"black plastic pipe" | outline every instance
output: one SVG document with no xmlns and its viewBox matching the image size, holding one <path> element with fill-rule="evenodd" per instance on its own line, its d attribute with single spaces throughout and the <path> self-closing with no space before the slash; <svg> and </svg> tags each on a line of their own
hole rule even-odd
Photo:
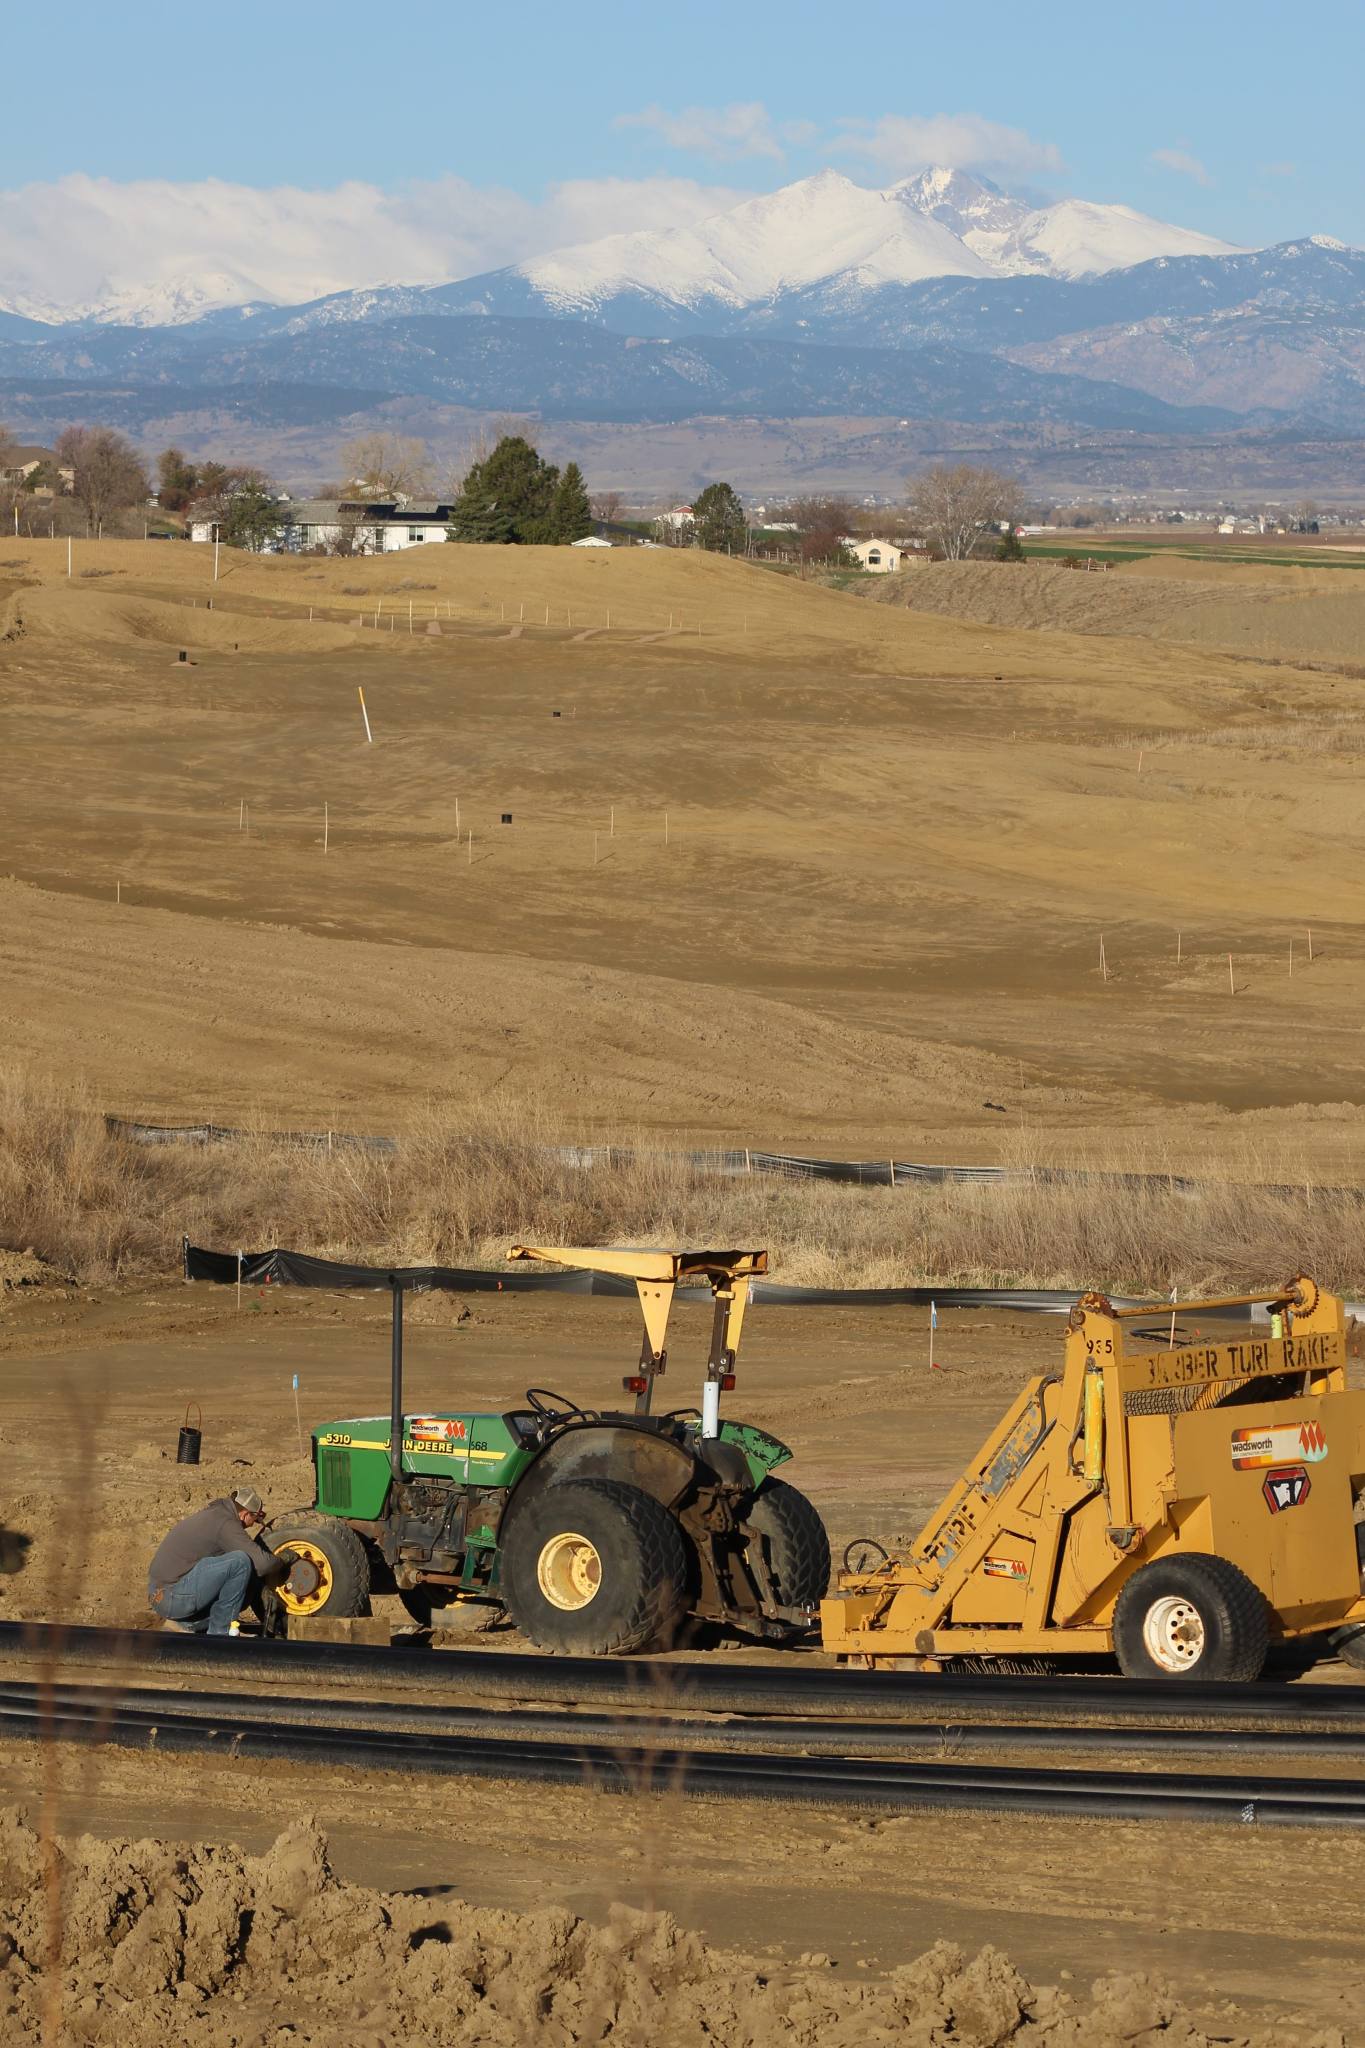
<svg viewBox="0 0 1365 2048">
<path fill-rule="evenodd" d="M 764 1717 L 707 1720 L 676 1715 L 654 1716 L 428 1704 L 356 1699 L 273 1695 L 245 1710 L 240 1693 L 54 1684 L 0 1683 L 0 1711 L 41 1720 L 46 1713 L 73 1711 L 112 1715 L 124 1706 L 129 1712 L 268 1726 L 287 1720 L 291 1725 L 475 1736 L 511 1729 L 530 1741 L 574 1735 L 604 1741 L 630 1740 L 639 1747 L 677 1746 L 729 1749 L 755 1743 L 786 1753 L 853 1755 L 937 1746 L 946 1752 L 1005 1749 L 1128 1754 L 1153 1759 L 1166 1752 L 1254 1758 L 1278 1756 L 1348 1760 L 1365 1757 L 1365 1728 L 1306 1729 L 1198 1728 L 936 1721 L 896 1722 Z"/>
<path fill-rule="evenodd" d="M 0 1709 L 0 1732 L 53 1740 L 110 1743 L 129 1748 L 447 1776 L 576 1784 L 625 1793 L 666 1792 L 898 1810 L 938 1807 L 1135 1819 L 1182 1819 L 1349 1828 L 1365 1828 L 1365 1785 L 1354 1781 L 1228 1778 L 1169 1773 L 1147 1775 L 806 1757 L 797 1766 L 789 1756 L 616 1747 L 586 1742 L 542 1743 L 240 1721 L 211 1722 L 186 1715 L 56 1709 L 38 1722 L 29 1714 Z"/>
<path fill-rule="evenodd" d="M 26 1623 L 0 1623 L 0 1666 L 8 1658 L 66 1668 L 148 1669 L 256 1683 L 267 1679 L 354 1682 L 379 1690 L 446 1689 L 482 1698 L 691 1709 L 739 1714 L 809 1714 L 884 1720 L 934 1719 L 969 1712 L 1002 1721 L 1027 1717 L 1146 1719 L 1164 1725 L 1176 1720 L 1318 1725 L 1365 1723 L 1365 1685 L 1118 1680 L 1099 1677 L 1032 1677 L 853 1671 L 805 1661 L 801 1652 L 781 1663 L 541 1656 L 492 1650 L 440 1650 L 246 1638 L 216 1639 L 152 1631 L 125 1631 Z"/>
</svg>

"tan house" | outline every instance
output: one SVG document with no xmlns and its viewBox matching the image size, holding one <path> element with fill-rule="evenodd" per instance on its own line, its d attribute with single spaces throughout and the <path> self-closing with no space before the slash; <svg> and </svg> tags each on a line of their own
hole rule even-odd
<svg viewBox="0 0 1365 2048">
<path fill-rule="evenodd" d="M 876 537 L 865 540 L 849 540 L 844 543 L 848 552 L 864 570 L 874 573 L 888 573 L 900 570 L 910 557 L 910 552 L 889 541 Z"/>
<path fill-rule="evenodd" d="M 54 494 L 50 487 L 32 485 L 30 481 L 39 470 L 46 468 L 51 473 L 55 468 L 55 458 L 52 449 L 37 445 L 20 445 L 9 448 L 7 461 L 0 468 L 0 485 L 32 489 L 37 496 L 50 497 Z M 69 467 L 55 471 L 63 487 L 68 490 L 73 486 L 73 472 Z"/>
</svg>

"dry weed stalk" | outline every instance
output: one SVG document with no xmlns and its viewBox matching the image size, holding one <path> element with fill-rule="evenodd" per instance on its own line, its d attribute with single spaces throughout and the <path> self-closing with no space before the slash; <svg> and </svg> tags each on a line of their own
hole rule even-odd
<svg viewBox="0 0 1365 2048">
<path fill-rule="evenodd" d="M 554 1148 L 576 1142 L 532 1103 L 497 1095 L 476 1109 L 433 1106 L 412 1121 L 395 1153 L 291 1146 L 259 1130 L 227 1145 L 142 1147 L 109 1133 L 90 1102 L 14 1073 L 0 1077 L 0 1248 L 27 1249 L 84 1284 L 174 1273 L 182 1231 L 204 1245 L 259 1248 L 276 1236 L 324 1257 L 403 1263 L 501 1264 L 509 1243 L 749 1242 L 770 1248 L 775 1275 L 797 1284 L 855 1286 L 920 1283 L 1081 1287 L 1163 1295 L 1263 1283 L 1300 1267 L 1346 1292 L 1365 1289 L 1362 1195 L 1355 1187 L 1321 1187 L 1308 1164 L 1247 1151 L 1214 1167 L 1116 1148 L 1105 1179 L 1040 1171 L 1005 1182 L 868 1188 L 755 1174 L 730 1177 L 643 1141 L 597 1155 L 591 1166 L 558 1156 Z M 1006 1162 L 1024 1168 L 1045 1139 L 1026 1130 L 1001 1137 Z"/>
</svg>

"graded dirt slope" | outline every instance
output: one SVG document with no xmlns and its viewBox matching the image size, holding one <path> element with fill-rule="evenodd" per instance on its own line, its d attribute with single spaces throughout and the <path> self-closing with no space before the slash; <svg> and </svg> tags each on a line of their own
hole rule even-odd
<svg viewBox="0 0 1365 2048">
<path fill-rule="evenodd" d="M 1249 654 L 1261 660 L 1347 665 L 1365 672 L 1365 578 L 1354 571 L 1183 561 L 1164 554 L 1125 564 L 1094 557 L 1091 569 L 1068 569 L 1051 560 L 1008 564 L 986 561 L 928 563 L 885 579 L 864 594 L 883 604 L 1006 629 L 1146 638 Z M 1078 561 L 1087 560 L 1083 543 L 1077 543 Z"/>
<path fill-rule="evenodd" d="M 406 1105 L 503 1087 L 530 1092 L 585 1130 L 635 1128 L 813 1150 L 995 1157 L 1009 1140 L 1039 1158 L 1107 1158 L 1124 1148 L 1195 1163 L 1240 1145 L 1352 1169 L 1365 1079 L 1356 778 L 1365 740 L 1365 686 L 1357 679 L 1145 640 L 990 628 L 869 603 L 696 552 L 431 548 L 378 561 L 251 559 L 178 543 L 77 545 L 70 580 L 62 543 L 17 543 L 0 553 L 8 638 L 0 642 L 8 775 L 0 872 L 0 1026 L 9 1053 L 49 1071 L 86 1078 L 100 1105 L 133 1114 L 400 1128 Z M 1118 572 L 1070 582 L 1118 587 Z"/>
</svg>

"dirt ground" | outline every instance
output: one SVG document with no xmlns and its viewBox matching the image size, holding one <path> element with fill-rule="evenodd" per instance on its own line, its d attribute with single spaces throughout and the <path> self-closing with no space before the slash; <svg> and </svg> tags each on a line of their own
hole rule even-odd
<svg viewBox="0 0 1365 2048">
<path fill-rule="evenodd" d="M 0 1791 L 66 1833 L 240 1844 L 258 1853 L 291 1821 L 320 1821 L 342 1879 L 384 1889 L 523 1912 L 562 1908 L 603 1926 L 617 1903 L 667 1911 L 706 1941 L 799 1973 L 812 1953 L 833 1959 L 818 1970 L 846 1986 L 884 1977 L 943 1939 L 973 1954 L 992 1943 L 1034 1982 L 1081 1991 L 1110 1970 L 1167 1978 L 1221 2039 L 1293 2012 L 1313 2027 L 1343 2026 L 1365 1992 L 1365 1915 L 1334 1835 L 930 1814 L 895 1818 L 727 1803 L 702 1805 L 493 1784 L 425 1783 L 342 1770 L 271 1769 L 267 1792 L 257 1765 L 163 1757 L 150 1774 L 144 1758 L 0 1747 Z M 300 1374 L 303 1425 L 383 1405 L 386 1317 L 367 1300 L 247 1289 L 239 1312 L 232 1292 L 181 1284 L 130 1295 L 35 1290 L 12 1298 L 0 1321 L 5 1400 L 0 1416 L 10 1518 L 35 1535 L 27 1570 L 0 1583 L 0 1615 L 146 1625 L 145 1564 L 164 1527 L 213 1493 L 250 1479 L 276 1512 L 309 1497 L 306 1463 L 297 1456 L 291 1374 Z M 1056 1363 L 1062 1335 L 1058 1319 L 944 1315 L 931 1374 L 923 1319 L 873 1311 L 764 1309 L 753 1313 L 734 1408 L 784 1437 L 796 1455 L 791 1471 L 826 1515 L 836 1549 L 861 1532 L 893 1540 L 912 1532 L 1028 1372 Z M 635 1348 L 629 1303 L 506 1296 L 467 1302 L 428 1298 L 410 1329 L 410 1399 L 436 1406 L 454 1397 L 499 1407 L 538 1382 L 585 1400 L 609 1398 Z M 692 1398 L 708 1320 L 702 1307 L 681 1306 L 671 1351 L 674 1399 Z M 177 1433 L 188 1400 L 203 1405 L 204 1462 L 197 1471 L 174 1464 Z M 511 1633 L 486 1647 L 518 1647 Z"/>
<path fill-rule="evenodd" d="M 0 837 L 0 1028 L 7 1058 L 85 1087 L 92 1107 L 142 1117 L 400 1132 L 424 1105 L 515 1092 L 567 1128 L 881 1157 L 1215 1166 L 1252 1178 L 1365 1177 L 1365 969 L 1359 891 L 1365 680 L 1312 662 L 1355 628 L 1312 583 L 1288 593 L 1306 621 L 1266 659 L 1165 638 L 982 625 L 874 604 L 690 553 L 442 549 L 380 562 L 255 561 L 172 544 L 77 545 L 69 582 L 63 544 L 0 542 L 0 693 L 8 768 Z M 1286 2011 L 1350 2032 L 1365 1983 L 1359 1894 L 1335 1835 L 641 1804 L 585 1793 L 448 1785 L 229 1764 L 32 1752 L 0 1751 L 0 1791 L 66 1833 L 267 1847 L 282 1823 L 320 1818 L 342 1879 L 513 1910 L 568 1908 L 600 1926 L 618 1901 L 667 1909 L 703 1938 L 806 1970 L 878 1978 L 944 1939 L 1003 1948 L 1036 1984 L 1084 1984 L 1111 1967 L 1168 1975 L 1223 2039 Z M 163 1529 L 209 1494 L 250 1478 L 278 1510 L 310 1496 L 290 1383 L 299 1374 L 302 1425 L 382 1404 L 387 1337 L 379 1303 L 249 1290 L 243 1300 L 171 1281 L 130 1294 L 41 1286 L 0 1296 L 0 1436 L 7 1515 L 35 1536 L 27 1570 L 0 1582 L 0 1614 L 147 1624 L 142 1575 Z M 769 1309 L 753 1317 L 736 1407 L 787 1440 L 836 1542 L 910 1533 L 1027 1373 L 1058 1358 L 1055 1321 L 946 1317 L 932 1375 L 920 1317 Z M 614 1390 L 638 1340 L 625 1304 L 507 1297 L 425 1303 L 412 1319 L 410 1399 L 505 1404 L 533 1383 L 599 1399 Z M 695 1399 L 703 1318 L 684 1309 L 672 1352 L 677 1401 Z M 206 1462 L 194 1473 L 173 1463 L 187 1402 L 202 1403 Z M 1076 2038 L 1155 2039 L 1150 2019 Z M 1180 614 L 1211 619 L 1232 585 Z"/>
<path fill-rule="evenodd" d="M 247 1287 L 239 1313 L 233 1290 L 176 1282 L 132 1294 L 43 1288 L 11 1295 L 0 1317 L 5 1394 L 0 1421 L 9 1517 L 35 1536 L 27 1570 L 0 1583 L 0 1616 L 146 1626 L 145 1567 L 160 1528 L 242 1479 L 256 1485 L 273 1513 L 312 1499 L 309 1465 L 300 1453 L 291 1382 L 298 1373 L 303 1434 L 323 1420 L 382 1409 L 387 1399 L 388 1305 L 382 1297 Z M 913 1533 L 1028 1373 L 1057 1364 L 1062 1334 L 1059 1319 L 943 1315 L 932 1375 L 922 1314 L 762 1307 L 748 1317 L 740 1387 L 730 1404 L 793 1447 L 802 1486 L 817 1501 L 837 1550 L 861 1533 L 886 1541 Z M 512 1295 L 419 1298 L 408 1311 L 407 1402 L 415 1408 L 460 1400 L 493 1410 L 521 1403 L 527 1385 L 549 1386 L 582 1401 L 614 1401 L 638 1351 L 637 1313 L 630 1301 Z M 667 1387 L 671 1406 L 699 1402 L 710 1309 L 685 1302 L 675 1309 Z M 189 1401 L 203 1410 L 203 1461 L 197 1471 L 175 1464 L 178 1432 Z M 87 1504 L 74 1528 L 65 1526 L 59 1502 L 72 1493 Z"/>
<path fill-rule="evenodd" d="M 1160 554 L 1135 562 L 1118 562 L 1079 572 L 1046 560 L 1003 565 L 988 560 L 920 565 L 866 593 L 882 602 L 1008 629 L 1146 638 L 1238 652 L 1262 659 L 1323 664 L 1359 670 L 1365 655 L 1365 580 L 1350 567 L 1248 566 L 1191 561 Z M 1084 539 L 1077 537 L 1076 556 L 1087 560 Z"/>
<path fill-rule="evenodd" d="M 990 2048 L 1025 2039 L 1067 2048 L 1116 2048 L 1159 2041 L 1185 2048 L 1345 2047 L 1352 1989 L 1324 1998 L 1333 2020 L 1222 1998 L 1203 2024 L 1149 1972 L 1104 1972 L 1102 1937 L 1058 1985 L 1035 1987 L 995 1948 L 971 1958 L 942 1938 L 918 1956 L 881 1971 L 867 1952 L 869 1924 L 836 1954 L 821 1946 L 796 1956 L 736 1945 L 736 1927 L 686 1928 L 649 1905 L 656 1870 L 690 1817 L 660 1807 L 649 1835 L 612 1844 L 635 1883 L 633 1904 L 612 1903 L 601 1920 L 541 1889 L 518 1913 L 484 1903 L 487 1886 L 475 1865 L 458 1892 L 439 1881 L 388 1893 L 382 1868 L 349 1882 L 312 1815 L 294 1819 L 263 1853 L 163 1840 L 48 1839 L 0 1810 L 0 1867 L 7 1881 L 0 1907 L 0 2013 L 8 2040 L 195 2044 L 195 2048 L 259 2048 L 287 2041 L 308 2048 L 389 2048 L 403 2041 L 443 2048 L 558 2048 L 611 2041 L 627 2048 L 867 2048 L 874 2043 Z M 791 1849 L 779 1820 L 742 1859 L 721 1839 L 713 1861 L 723 1872 L 739 1861 L 764 1874 Z M 846 1838 L 822 1844 L 837 1898 Z M 460 1823 L 496 1830 L 506 1817 L 461 1809 Z M 426 1870 L 450 1867 L 428 1835 Z M 552 1801 L 535 1819 L 558 1836 Z M 980 1839 L 961 1845 L 970 1860 L 990 1848 Z M 709 1813 L 722 1836 L 729 1809 Z M 1317 1958 L 1336 1977 L 1329 1948 Z M 617 1832 L 603 1812 L 601 1834 Z"/>
<path fill-rule="evenodd" d="M 0 556 L 11 635 L 0 647 L 10 770 L 0 844 L 0 1026 L 12 1057 L 87 1081 L 99 1107 L 154 1116 L 399 1129 L 417 1101 L 519 1089 L 578 1127 L 902 1157 L 1301 1161 L 1317 1172 L 1363 1172 L 1358 769 L 1365 681 L 1137 639 L 997 630 L 871 604 L 716 558 L 643 551 L 433 549 L 412 560 L 347 563 L 233 559 L 213 594 L 211 551 L 172 544 L 79 546 L 70 584 L 60 543 L 19 543 Z M 375 739 L 365 743 L 356 688 L 364 687 Z"/>
</svg>

